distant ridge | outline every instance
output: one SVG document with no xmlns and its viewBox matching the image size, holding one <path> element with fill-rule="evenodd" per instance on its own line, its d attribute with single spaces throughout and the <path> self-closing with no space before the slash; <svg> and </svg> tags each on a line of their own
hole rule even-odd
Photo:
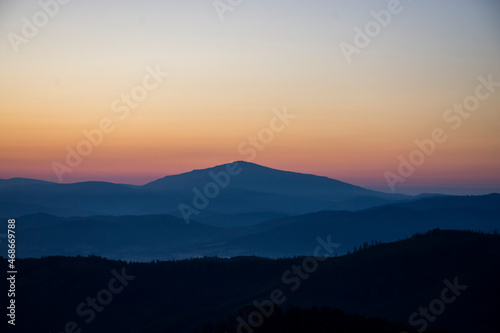
<svg viewBox="0 0 500 333">
<path fill-rule="evenodd" d="M 421 200 L 398 205 L 386 205 L 354 212 L 344 211 L 324 211 L 285 217 L 263 214 L 272 218 L 253 226 L 238 226 L 239 221 L 245 219 L 246 215 L 212 216 L 225 227 L 208 226 L 193 220 L 188 226 L 182 218 L 165 215 L 152 214 L 148 215 L 101 216 L 62 218 L 46 214 L 34 214 L 18 217 L 18 229 L 22 229 L 23 241 L 17 248 L 18 257 L 38 257 L 44 255 L 83 255 L 94 254 L 112 258 L 130 260 L 179 259 L 207 256 L 232 257 L 242 255 L 256 255 L 266 257 L 290 257 L 298 255 L 309 255 L 318 237 L 331 235 L 332 241 L 342 245 L 336 250 L 339 256 L 366 242 L 376 241 L 389 242 L 438 228 L 445 230 L 472 230 L 486 232 L 500 231 L 500 195 L 473 197 L 450 197 L 447 202 L 434 201 L 431 205 L 422 206 Z"/>
<path fill-rule="evenodd" d="M 0 197 L 5 198 L 12 204 L 10 209 L 8 204 L 0 205 L 0 216 L 16 216 L 41 212 L 65 216 L 111 215 L 176 214 L 180 204 L 189 205 L 199 211 L 196 221 L 219 224 L 212 218 L 217 215 L 243 216 L 241 214 L 251 214 L 252 218 L 241 218 L 249 223 L 258 223 L 259 215 L 264 219 L 274 216 L 287 216 L 323 210 L 356 210 L 413 198 L 405 195 L 378 192 L 326 177 L 288 171 L 283 171 L 243 161 L 238 161 L 205 169 L 198 169 L 176 175 L 164 177 L 141 186 L 96 181 L 62 184 L 36 180 L 17 178 L 0 181 Z M 208 183 L 219 187 L 217 195 L 211 198 L 208 206 L 200 210 L 194 201 L 196 191 L 203 192 Z M 241 171 L 227 179 L 227 169 L 233 167 Z M 224 224 L 232 225 L 226 218 Z M 221 178 L 217 182 L 213 176 Z M 238 225 L 237 218 L 233 225 Z"/>
</svg>

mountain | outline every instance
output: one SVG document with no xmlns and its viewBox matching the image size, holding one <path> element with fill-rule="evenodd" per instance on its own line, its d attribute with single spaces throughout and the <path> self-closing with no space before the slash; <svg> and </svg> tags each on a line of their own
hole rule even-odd
<svg viewBox="0 0 500 333">
<path fill-rule="evenodd" d="M 172 259 L 200 256 L 198 249 L 206 244 L 216 244 L 220 241 L 240 234 L 240 230 L 228 230 L 214 227 L 192 221 L 188 226 L 183 220 L 166 215 L 121 216 L 99 216 L 66 218 L 53 216 L 48 214 L 35 214 L 16 218 L 16 228 L 24 241 L 17 243 L 17 257 L 37 257 L 53 255 L 87 255 L 96 254 L 110 258 L 131 260 Z"/>
<path fill-rule="evenodd" d="M 144 263 L 117 261 L 94 257 L 49 257 L 38 259 L 17 259 L 16 264 L 23 272 L 17 276 L 16 302 L 18 315 L 16 329 L 20 332 L 44 331 L 61 333 L 68 322 L 73 321 L 84 331 L 99 332 L 188 332 L 210 321 L 229 320 L 233 333 L 238 323 L 236 316 L 248 317 L 248 313 L 256 310 L 254 302 L 262 304 L 269 299 L 273 290 L 281 290 L 286 300 L 281 306 L 295 305 L 304 308 L 324 306 L 351 314 L 387 319 L 413 328 L 410 332 L 422 328 L 422 316 L 418 315 L 412 325 L 408 318 L 422 308 L 433 307 L 436 313 L 428 323 L 427 331 L 445 329 L 459 333 L 497 333 L 500 328 L 500 302 L 500 236 L 461 231 L 434 231 L 401 241 L 372 246 L 349 255 L 329 258 L 312 266 L 311 258 L 301 257 L 274 260 L 254 257 L 216 258 L 205 258 L 177 261 L 156 261 Z M 80 315 L 74 310 L 91 297 L 107 300 L 105 291 L 114 280 L 113 270 L 130 278 L 124 288 L 112 295 L 112 300 L 87 324 L 88 314 Z M 447 300 L 442 310 L 438 303 L 444 295 Z M 209 332 L 222 332 L 215 323 Z M 449 284 L 461 287 L 450 292 Z M 301 267 L 300 278 L 295 267 Z M 5 278 L 2 286 L 8 289 Z M 1 263 L 6 268 L 6 258 Z M 115 282 L 114 289 L 121 284 Z M 277 328 L 276 332 L 286 332 Z"/>
<path fill-rule="evenodd" d="M 52 207 L 39 205 L 35 204 L 25 203 L 12 202 L 0 201 L 0 216 L 7 217 L 13 217 L 25 215 L 29 214 L 44 213 L 60 216 L 83 216 L 98 215 L 98 212 L 75 208 L 75 209 L 63 207 Z"/>
<path fill-rule="evenodd" d="M 0 179 L 0 189 L 16 186 L 35 185 L 51 184 L 53 182 L 51 182 L 40 180 L 25 178 L 12 178 L 8 179 Z"/>
<path fill-rule="evenodd" d="M 178 207 L 182 204 L 196 211 L 189 219 L 216 225 L 243 225 L 256 224 L 272 217 L 294 215 L 323 210 L 356 210 L 399 201 L 411 198 L 403 195 L 382 193 L 366 189 L 325 177 L 277 170 L 246 162 L 240 161 L 211 168 L 193 171 L 173 176 L 168 176 L 142 186 L 101 182 L 85 182 L 69 184 L 62 184 L 18 178 L 5 180 L 0 180 L 0 196 L 6 202 L 0 203 L 0 216 L 11 218 L 17 216 L 42 212 L 64 216 L 121 215 L 171 214 L 184 217 Z M 218 215 L 221 219 L 213 218 Z"/>
<path fill-rule="evenodd" d="M 242 255 L 255 255 L 267 257 L 287 257 L 299 255 L 310 255 L 317 238 L 331 236 L 332 241 L 340 245 L 335 251 L 339 254 L 344 254 L 365 243 L 394 241 L 437 228 L 446 229 L 492 232 L 500 229 L 500 195 L 477 196 L 421 199 L 413 202 L 381 206 L 359 211 L 324 211 L 268 220 L 255 226 L 235 227 L 216 227 L 193 221 L 188 226 L 183 219 L 167 215 L 115 216 L 99 216 L 63 218 L 45 214 L 35 214 L 17 218 L 17 227 L 22 236 L 23 242 L 18 244 L 17 253 L 19 257 L 37 257 L 49 255 L 86 255 L 93 254 L 117 259 L 143 261 L 158 259 L 178 259 L 207 256 L 232 257 Z M 236 221 L 242 217 L 234 215 Z"/>
<path fill-rule="evenodd" d="M 356 247 L 373 242 L 389 242 L 408 237 L 416 233 L 421 233 L 436 228 L 458 230 L 470 230 L 486 232 L 500 231 L 500 210 L 486 210 L 471 208 L 417 211 L 412 209 L 395 207 L 384 207 L 384 208 L 354 212 L 326 211 L 291 217 L 261 223 L 258 227 L 259 232 L 234 238 L 225 244 L 226 248 L 239 249 L 241 254 L 250 254 L 262 256 L 283 257 L 309 254 L 317 237 L 323 235 L 331 235 L 332 241 L 340 245 L 336 251 L 339 255 L 344 254 Z"/>
<path fill-rule="evenodd" d="M 336 201 L 346 201 L 350 199 L 364 196 L 369 197 L 373 196 L 390 200 L 394 198 L 402 198 L 405 196 L 388 194 L 366 189 L 343 182 L 325 177 L 286 171 L 278 170 L 252 163 L 242 161 L 232 162 L 239 174 L 230 177 L 227 187 L 227 189 L 243 189 L 254 192 L 296 196 L 319 200 Z M 202 188 L 204 184 L 213 180 L 205 176 L 210 173 L 216 174 L 225 173 L 232 164 L 225 164 L 208 169 L 197 170 L 174 176 L 168 176 L 145 185 L 145 187 L 152 188 L 158 188 L 164 190 L 170 190 L 187 187 L 191 188 L 196 187 Z"/>
<path fill-rule="evenodd" d="M 499 210 L 500 194 L 496 193 L 490 193 L 492 194 L 476 196 L 472 195 L 464 196 L 455 196 L 433 195 L 431 197 L 423 196 L 417 196 L 416 199 L 409 201 L 391 204 L 387 206 L 408 208 L 416 210 L 445 209 L 453 209 L 476 208 L 486 210 Z"/>
</svg>

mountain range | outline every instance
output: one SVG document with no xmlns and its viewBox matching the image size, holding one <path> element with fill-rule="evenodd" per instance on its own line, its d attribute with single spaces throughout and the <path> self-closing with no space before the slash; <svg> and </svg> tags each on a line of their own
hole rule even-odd
<svg viewBox="0 0 500 333">
<path fill-rule="evenodd" d="M 17 229 L 23 240 L 18 246 L 18 255 L 22 257 L 38 257 L 52 255 L 99 255 L 109 258 L 142 261 L 161 259 L 179 259 L 208 256 L 230 257 L 245 255 L 255 255 L 267 257 L 286 257 L 312 254 L 317 237 L 330 235 L 331 239 L 340 246 L 336 250 L 338 255 L 345 254 L 364 243 L 393 241 L 406 238 L 418 232 L 425 232 L 434 228 L 491 232 L 500 229 L 500 194 L 492 194 L 478 197 L 440 197 L 424 198 L 409 202 L 386 205 L 354 212 L 344 211 L 323 211 L 269 220 L 253 226 L 229 227 L 219 227 L 193 221 L 189 224 L 179 218 L 168 215 L 61 217 L 40 213 L 23 216 L 17 219 Z"/>
<path fill-rule="evenodd" d="M 4 218 L 17 218 L 17 227 L 22 236 L 17 251 L 19 257 L 37 257 L 53 255 L 100 255 L 108 258 L 140 261 L 178 259 L 208 256 L 228 257 L 252 255 L 277 258 L 311 254 L 317 238 L 329 236 L 338 245 L 337 254 L 343 255 L 364 244 L 375 242 L 390 242 L 437 228 L 489 232 L 500 230 L 500 194 L 469 196 L 422 195 L 413 197 L 376 192 L 328 178 L 277 170 L 245 162 L 236 162 L 211 168 L 163 178 L 142 186 L 96 182 L 61 184 L 25 179 L 10 179 L 0 181 L 1 197 L 13 201 L 0 204 Z M 178 208 L 180 204 L 196 208 L 195 196 L 205 192 L 206 184 L 220 184 L 217 195 L 207 195 L 208 205 L 186 221 Z M 230 170 L 240 170 L 232 176 Z"/>
<path fill-rule="evenodd" d="M 332 332 L 349 326 L 350 332 L 454 332 L 498 333 L 500 326 L 494 316 L 499 311 L 500 243 L 500 194 L 476 196 L 452 196 L 433 194 L 410 196 L 377 192 L 325 177 L 277 170 L 246 162 L 235 162 L 206 169 L 165 177 L 141 186 L 100 182 L 61 184 L 22 178 L 0 180 L 0 216 L 16 220 L 16 265 L 19 269 L 17 299 L 19 324 L 14 333 L 38 330 L 60 332 L 75 319 L 81 329 L 98 333 L 111 331 L 217 333 L 246 332 L 238 317 L 249 318 L 256 308 L 255 302 L 264 302 L 275 289 L 286 290 L 286 301 L 256 332 L 299 332 L 297 320 L 302 320 L 308 332 Z M 114 276 L 125 269 L 134 278 L 124 292 L 116 295 L 116 300 L 87 325 L 77 307 L 92 294 L 102 298 Z M 463 287 L 463 294 L 433 321 L 425 320 L 417 314 L 423 306 L 431 306 L 452 283 Z M 0 238 L 0 253 L 8 253 L 7 242 Z"/>
<path fill-rule="evenodd" d="M 126 215 L 166 214 L 181 217 L 179 205 L 183 204 L 199 211 L 191 219 L 210 224 L 238 226 L 255 224 L 273 218 L 295 215 L 324 210 L 357 210 L 412 198 L 401 194 L 389 194 L 370 190 L 325 177 L 278 170 L 247 162 L 240 161 L 205 169 L 165 177 L 141 186 L 100 182 L 86 182 L 67 184 L 62 184 L 30 179 L 17 178 L 0 180 L 0 217 L 10 217 L 36 213 L 45 213 L 60 216 Z M 204 194 L 207 184 L 218 185 L 218 194 L 208 200 L 209 204 L 203 209 L 195 209 L 193 202 L 198 192 Z M 239 171 L 237 175 L 230 175 L 227 185 L 222 188 L 214 178 L 218 178 L 220 182 L 226 182 L 223 176 L 230 167 Z"/>
</svg>

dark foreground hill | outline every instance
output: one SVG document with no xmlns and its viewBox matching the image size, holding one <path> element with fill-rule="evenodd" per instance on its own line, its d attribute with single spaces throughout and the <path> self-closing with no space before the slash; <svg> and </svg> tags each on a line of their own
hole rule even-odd
<svg viewBox="0 0 500 333">
<path fill-rule="evenodd" d="M 290 305 L 306 308 L 327 306 L 347 313 L 385 319 L 417 329 L 445 329 L 460 333 L 497 333 L 500 328 L 500 236 L 460 231 L 435 231 L 406 240 L 373 246 L 349 255 L 328 259 L 305 257 L 272 260 L 255 257 L 238 257 L 229 259 L 207 258 L 178 261 L 139 263 L 129 263 L 94 257 L 51 257 L 39 259 L 21 259 L 17 261 L 18 273 L 16 285 L 17 332 L 65 332 L 65 327 L 80 328 L 84 332 L 188 332 L 210 322 L 216 323 L 234 316 L 234 330 L 239 324 L 237 316 L 248 322 L 252 312 L 261 311 L 254 304 L 265 304 L 278 296 L 282 307 Z M 319 256 L 329 253 L 328 239 L 324 237 L 317 242 Z M 306 326 L 299 332 L 310 332 Z M 3 291 L 8 289 L 4 279 Z"/>
<path fill-rule="evenodd" d="M 247 326 L 235 327 L 236 318 L 232 316 L 226 320 L 213 323 L 212 322 L 205 324 L 202 328 L 194 330 L 190 333 L 237 333 L 241 332 L 250 333 L 319 333 L 343 332 L 356 333 L 417 333 L 418 329 L 409 328 L 402 324 L 392 323 L 382 319 L 365 317 L 357 314 L 346 314 L 336 308 L 335 310 L 325 307 L 318 308 L 314 306 L 309 309 L 304 309 L 293 306 L 288 306 L 285 311 L 278 307 L 275 309 L 273 315 L 263 320 L 262 324 L 257 327 Z M 428 333 L 451 333 L 447 330 L 437 330 L 431 329 L 425 331 Z"/>
</svg>

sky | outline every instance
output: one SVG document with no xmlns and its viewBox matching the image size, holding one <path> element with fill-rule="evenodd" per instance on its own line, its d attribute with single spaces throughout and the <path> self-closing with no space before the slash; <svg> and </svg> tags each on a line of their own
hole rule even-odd
<svg viewBox="0 0 500 333">
<path fill-rule="evenodd" d="M 367 0 L 310 1 L 300 0 L 143 1 L 51 0 L 0 1 L 0 178 L 25 177 L 65 183 L 93 180 L 140 184 L 165 176 L 240 160 L 245 160 L 275 168 L 326 176 L 370 188 L 388 191 L 387 173 L 401 177 L 395 191 L 410 192 L 418 189 L 483 193 L 500 192 L 500 86 L 491 92 L 480 87 L 481 94 L 490 93 L 464 117 L 449 109 L 476 94 L 480 77 L 500 83 L 500 5 L 494 0 L 401 0 L 398 7 L 393 1 Z M 430 140 L 435 129 L 441 129 L 445 138 L 404 178 L 398 170 L 402 159 L 422 157 L 415 142 Z M 285 112 L 294 116 L 281 120 L 272 120 Z M 95 133 L 93 144 L 83 133 Z M 369 42 L 360 44 L 359 30 Z M 384 25 L 376 22 L 373 12 L 378 13 Z M 80 155 L 67 160 L 68 151 Z M 257 145 L 248 137 L 257 137 Z"/>
</svg>

